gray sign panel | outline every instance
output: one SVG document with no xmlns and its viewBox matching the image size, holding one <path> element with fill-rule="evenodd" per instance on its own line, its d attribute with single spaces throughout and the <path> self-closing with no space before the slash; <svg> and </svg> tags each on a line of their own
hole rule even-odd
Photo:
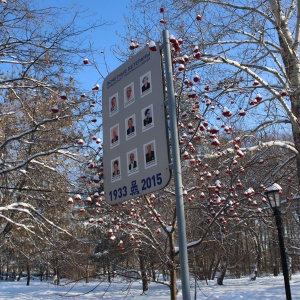
<svg viewBox="0 0 300 300">
<path fill-rule="evenodd" d="M 146 47 L 105 78 L 102 89 L 104 145 L 103 154 L 104 182 L 105 198 L 108 203 L 115 204 L 158 190 L 166 186 L 170 179 L 169 160 L 169 149 L 166 126 L 164 99 L 164 91 L 160 52 L 153 52 Z"/>
</svg>

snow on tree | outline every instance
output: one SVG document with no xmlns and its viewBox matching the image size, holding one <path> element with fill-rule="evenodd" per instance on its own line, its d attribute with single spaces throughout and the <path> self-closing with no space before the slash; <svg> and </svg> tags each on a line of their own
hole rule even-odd
<svg viewBox="0 0 300 300">
<path fill-rule="evenodd" d="M 161 42 L 161 30 L 166 28 L 170 31 L 180 146 L 189 255 L 191 275 L 212 280 L 217 272 L 224 275 L 227 269 L 238 277 L 253 272 L 253 266 L 268 271 L 272 262 L 276 261 L 276 247 L 270 247 L 273 231 L 269 230 L 272 220 L 264 195 L 265 184 L 277 182 L 282 186 L 288 225 L 294 237 L 300 233 L 294 229 L 291 216 L 296 205 L 293 200 L 298 188 L 298 180 L 293 180 L 299 169 L 294 162 L 298 159 L 298 147 L 290 133 L 297 132 L 297 114 L 294 107 L 298 91 L 295 84 L 294 68 L 284 63 L 298 55 L 298 50 L 289 50 L 297 45 L 298 31 L 284 26 L 296 24 L 295 12 L 296 6 L 289 6 L 278 15 L 274 9 L 275 2 L 269 1 L 270 6 L 257 2 L 241 6 L 238 1 L 164 1 L 164 8 L 154 1 L 136 1 L 124 39 L 125 48 L 120 46 L 113 49 L 123 61 L 145 45 L 155 50 L 152 41 Z M 15 202 L 20 205 L 18 213 L 3 209 L 12 215 L 6 218 L 2 228 L 5 234 L 9 223 L 29 228 L 26 218 L 19 218 L 23 203 L 30 202 L 36 211 L 31 211 L 30 225 L 39 221 L 39 214 L 76 236 L 82 247 L 67 237 L 61 238 L 55 229 L 49 238 L 52 243 L 60 237 L 61 248 L 50 255 L 54 265 L 70 268 L 72 259 L 80 266 L 80 272 L 89 271 L 91 260 L 108 272 L 108 278 L 125 269 L 137 270 L 146 292 L 150 280 L 170 286 L 171 299 L 176 299 L 177 289 L 176 280 L 178 265 L 178 244 L 175 193 L 172 181 L 165 189 L 153 194 L 112 206 L 105 203 L 105 195 L 102 189 L 101 145 L 95 120 L 94 106 L 99 104 L 99 83 L 91 85 L 91 92 L 79 93 L 73 78 L 65 78 L 60 68 L 54 70 L 49 66 L 64 56 L 53 53 L 46 47 L 42 53 L 26 59 L 46 64 L 29 64 L 18 80 L 10 73 L 1 79 L 2 95 L 0 123 L 3 127 L 0 148 L 3 153 L 0 172 L 3 189 L 3 207 Z M 294 38 L 294 46 L 285 41 L 289 35 Z M 86 66 L 90 63 L 84 54 L 81 63 Z M 68 256 L 60 257 L 60 250 L 68 252 Z M 2 60 L 12 61 L 14 57 L 6 56 Z M 147 13 L 138 9 L 148 6 Z M 288 50 L 288 59 L 281 56 Z M 73 252 L 67 246 L 72 244 Z M 68 189 L 69 194 L 63 194 Z"/>
<path fill-rule="evenodd" d="M 99 180 L 102 144 L 100 137 L 101 121 L 101 103 L 99 89 L 94 89 L 96 82 L 91 82 L 90 87 L 84 90 L 71 74 L 86 71 L 84 57 L 92 54 L 89 49 L 83 42 L 85 32 L 100 25 L 92 24 L 90 28 L 81 29 L 75 21 L 83 14 L 74 10 L 67 18 L 60 18 L 67 11 L 63 8 L 38 8 L 36 2 L 20 1 L 9 1 L 5 5 L 0 3 L 0 63 L 1 67 L 0 82 L 0 218 L 1 236 L 7 238 L 9 242 L 3 250 L 12 248 L 26 257 L 30 266 L 30 259 L 36 259 L 42 255 L 40 250 L 36 255 L 29 255 L 38 249 L 44 249 L 47 254 L 60 246 L 64 248 L 66 243 L 74 233 L 70 213 L 70 207 L 67 203 L 68 196 L 83 192 L 87 194 L 97 192 L 100 187 L 89 183 Z M 88 174 L 84 181 L 81 176 L 84 173 Z"/>
</svg>

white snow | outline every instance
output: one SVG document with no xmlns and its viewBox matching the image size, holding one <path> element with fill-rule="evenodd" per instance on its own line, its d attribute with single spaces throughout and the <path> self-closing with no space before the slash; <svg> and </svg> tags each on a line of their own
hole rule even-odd
<svg viewBox="0 0 300 300">
<path fill-rule="evenodd" d="M 109 284 L 106 279 L 94 280 L 87 284 L 83 281 L 68 283 L 63 279 L 60 286 L 56 286 L 52 284 L 52 280 L 40 282 L 38 278 L 31 280 L 30 285 L 26 287 L 26 278 L 21 279 L 19 282 L 15 282 L 0 280 L 0 299 L 16 299 L 20 300 L 37 299 L 45 300 L 49 299 L 53 300 L 60 299 L 88 299 L 92 300 L 101 299 L 143 299 L 148 300 L 152 299 L 161 300 L 165 300 L 170 299 L 169 291 L 168 287 L 153 283 L 149 284 L 149 289 L 146 293 L 142 295 L 142 285 L 140 281 L 129 282 L 119 277 L 113 279 L 113 283 Z M 275 277 L 271 276 L 258 277 L 254 282 L 245 277 L 238 279 L 229 279 L 225 278 L 223 286 L 218 286 L 215 281 L 208 281 L 208 285 L 203 281 L 198 281 L 196 287 L 197 300 L 210 299 L 235 300 L 239 299 L 248 300 L 272 300 L 276 299 L 285 300 L 285 294 L 284 281 L 282 276 Z M 300 274 L 292 276 L 290 283 L 292 296 L 293 300 L 300 300 Z M 194 299 L 194 291 L 195 287 L 193 279 L 191 277 L 191 299 Z M 181 289 L 178 295 L 178 300 L 182 300 Z M 180 289 L 180 281 L 178 283 Z"/>
</svg>

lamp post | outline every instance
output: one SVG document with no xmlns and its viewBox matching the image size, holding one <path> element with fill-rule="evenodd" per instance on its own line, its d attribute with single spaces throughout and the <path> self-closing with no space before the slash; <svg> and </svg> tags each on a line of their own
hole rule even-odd
<svg viewBox="0 0 300 300">
<path fill-rule="evenodd" d="M 286 297 L 287 300 L 292 300 L 291 293 L 289 280 L 289 276 L 287 260 L 284 243 L 283 233 L 283 229 L 281 217 L 280 203 L 281 205 L 280 196 L 281 187 L 279 184 L 275 183 L 266 188 L 265 193 L 267 197 L 269 204 L 273 211 L 275 218 L 278 235 L 280 250 L 281 259 L 282 265 L 282 270 L 284 278 Z"/>
</svg>

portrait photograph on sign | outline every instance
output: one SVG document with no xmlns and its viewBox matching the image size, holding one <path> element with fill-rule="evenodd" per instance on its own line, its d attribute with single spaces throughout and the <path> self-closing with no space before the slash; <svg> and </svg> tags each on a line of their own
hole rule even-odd
<svg viewBox="0 0 300 300">
<path fill-rule="evenodd" d="M 110 134 L 111 148 L 112 148 L 119 145 L 120 140 L 119 139 L 119 124 L 118 124 L 114 125 L 114 126 L 110 128 Z"/>
<path fill-rule="evenodd" d="M 131 175 L 138 172 L 138 159 L 137 150 L 136 148 L 128 152 L 127 153 L 127 159 L 128 171 L 128 175 Z"/>
<path fill-rule="evenodd" d="M 155 140 L 153 140 L 148 143 L 144 144 L 143 149 L 144 147 L 144 156 L 145 168 L 148 168 L 156 165 L 157 164 L 156 155 L 156 151 Z"/>
<path fill-rule="evenodd" d="M 118 157 L 114 159 L 111 162 L 111 175 L 112 173 L 111 180 L 113 182 L 121 179 L 121 170 L 120 157 Z"/>
<path fill-rule="evenodd" d="M 153 106 L 152 104 L 142 109 L 141 114 L 142 112 L 142 130 L 143 132 L 146 131 L 151 128 L 154 127 L 154 121 L 153 110 Z"/>
<path fill-rule="evenodd" d="M 111 97 L 109 99 L 109 115 L 112 116 L 119 112 L 118 105 L 118 93 L 115 94 Z"/>
<path fill-rule="evenodd" d="M 126 138 L 126 140 L 128 140 L 136 136 L 136 128 L 135 123 L 136 125 L 135 118 L 135 114 L 134 114 L 129 117 L 125 119 Z"/>
<path fill-rule="evenodd" d="M 140 77 L 140 84 L 141 98 L 148 94 L 152 91 L 151 73 L 151 70 Z"/>
<path fill-rule="evenodd" d="M 124 107 L 126 107 L 133 103 L 134 103 L 135 100 L 134 95 L 134 84 L 133 82 L 131 83 L 124 88 Z"/>
</svg>

